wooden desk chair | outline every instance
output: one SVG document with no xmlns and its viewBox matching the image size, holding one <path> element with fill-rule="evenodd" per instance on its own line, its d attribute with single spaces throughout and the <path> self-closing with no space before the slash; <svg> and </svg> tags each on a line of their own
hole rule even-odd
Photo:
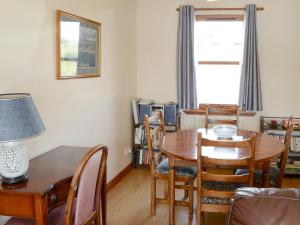
<svg viewBox="0 0 300 225">
<path fill-rule="evenodd" d="M 163 153 L 159 151 L 158 147 L 159 141 L 162 136 L 164 132 L 162 129 L 163 126 L 161 121 L 160 126 L 155 128 L 151 127 L 151 124 L 159 119 L 159 117 L 162 122 L 162 112 L 158 114 L 148 117 L 146 114 L 144 117 L 146 136 L 149 154 L 149 160 L 151 175 L 151 215 L 156 215 L 156 204 L 169 204 L 168 194 L 165 190 L 165 194 L 164 198 L 157 198 L 156 191 L 156 180 L 160 179 L 165 181 L 165 186 L 166 188 L 168 183 L 169 177 L 169 164 L 167 158 L 163 159 Z M 192 221 L 193 215 L 193 186 L 194 180 L 196 176 L 196 166 L 183 166 L 175 165 L 175 183 L 182 182 L 184 185 L 176 185 L 175 188 L 183 190 L 188 192 L 188 201 L 175 201 L 175 205 L 178 206 L 188 207 L 189 211 L 189 221 Z"/>
<path fill-rule="evenodd" d="M 209 125 L 224 124 L 229 124 L 239 126 L 239 107 L 238 105 L 226 104 L 200 104 L 198 109 L 204 109 L 206 113 L 205 114 L 205 128 L 209 128 Z M 236 118 L 234 119 L 214 119 L 208 118 L 211 116 L 220 116 L 224 117 L 233 116 Z"/>
<path fill-rule="evenodd" d="M 47 225 L 89 225 L 93 224 L 98 225 L 102 225 L 102 212 L 100 202 L 100 196 L 101 190 L 108 153 L 108 150 L 106 146 L 96 146 L 89 151 L 84 157 L 76 170 L 72 180 L 66 204 L 64 204 L 52 210 L 48 215 Z M 12 218 L 7 221 L 6 225 L 34 225 L 35 221 L 31 219 L 26 219 Z"/>
<path fill-rule="evenodd" d="M 293 118 L 294 117 L 290 116 L 287 129 L 286 131 L 286 135 L 284 140 L 285 146 L 285 148 L 279 160 L 279 163 L 274 164 L 269 167 L 269 182 L 270 186 L 280 188 L 282 187 L 282 181 L 285 173 L 285 169 L 288 157 L 288 155 L 290 147 L 291 137 L 293 130 Z M 255 185 L 261 187 L 263 183 L 263 172 L 261 168 L 257 169 L 256 168 L 254 175 L 254 179 Z M 248 172 L 247 170 L 243 169 L 238 169 L 236 172 L 237 176 Z"/>
<path fill-rule="evenodd" d="M 201 133 L 198 134 L 197 153 L 197 204 L 197 225 L 201 224 L 203 219 L 202 212 L 206 212 L 227 213 L 229 208 L 230 200 L 237 188 L 248 186 L 253 186 L 253 181 L 255 161 L 256 134 L 252 134 L 251 138 L 243 141 L 216 141 L 203 138 Z M 223 148 L 242 148 L 249 149 L 249 156 L 239 160 L 221 159 L 213 158 L 209 158 L 202 155 L 202 146 L 220 147 Z M 225 174 L 222 170 L 213 173 L 207 171 L 206 169 L 212 166 L 213 167 L 237 168 L 235 166 L 241 166 L 248 169 L 249 173 L 241 175 L 231 175 Z"/>
</svg>

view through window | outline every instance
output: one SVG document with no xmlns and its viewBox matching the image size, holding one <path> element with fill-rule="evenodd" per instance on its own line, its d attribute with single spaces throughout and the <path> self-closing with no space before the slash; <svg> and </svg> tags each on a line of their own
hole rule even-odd
<svg viewBox="0 0 300 225">
<path fill-rule="evenodd" d="M 240 74 L 243 50 L 244 24 L 241 17 L 230 19 L 231 18 L 208 19 L 202 16 L 203 19 L 197 19 L 195 27 L 195 57 L 198 63 L 196 69 L 197 87 L 198 103 L 238 104 Z"/>
</svg>

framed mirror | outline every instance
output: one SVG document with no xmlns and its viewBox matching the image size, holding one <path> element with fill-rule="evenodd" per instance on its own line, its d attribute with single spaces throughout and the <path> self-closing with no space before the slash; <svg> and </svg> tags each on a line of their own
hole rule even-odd
<svg viewBox="0 0 300 225">
<path fill-rule="evenodd" d="M 56 61 L 57 79 L 72 79 L 77 78 L 100 77 L 100 69 L 101 65 L 100 54 L 100 40 L 101 24 L 97 22 L 93 21 L 74 15 L 61 11 L 57 11 L 56 18 L 57 27 L 56 44 Z"/>
</svg>

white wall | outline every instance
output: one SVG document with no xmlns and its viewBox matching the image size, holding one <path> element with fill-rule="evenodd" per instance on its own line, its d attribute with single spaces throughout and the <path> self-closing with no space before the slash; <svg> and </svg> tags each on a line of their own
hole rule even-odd
<svg viewBox="0 0 300 225">
<path fill-rule="evenodd" d="M 27 142 L 29 146 L 29 151 L 31 158 L 60 145 L 91 146 L 102 143 L 108 145 L 110 149 L 108 161 L 108 176 L 109 180 L 129 164 L 131 160 L 130 156 L 124 156 L 124 149 L 131 144 L 131 121 L 130 100 L 136 96 L 136 7 L 135 0 L 120 1 L 114 0 L 87 0 L 83 1 L 77 0 L 70 1 L 64 0 L 30 0 L 22 1 L 13 0 L 9 1 L 1 1 L 0 13 L 1 17 L 0 24 L 0 69 L 0 93 L 17 92 L 27 92 L 31 93 L 47 129 L 44 134 Z M 55 13 L 57 9 L 78 15 L 102 23 L 102 78 L 97 78 L 66 80 L 55 80 Z"/>
<path fill-rule="evenodd" d="M 177 101 L 176 64 L 176 52 L 178 13 L 176 9 L 179 5 L 186 4 L 192 4 L 198 7 L 244 7 L 246 4 L 255 3 L 266 8 L 264 12 L 258 12 L 258 28 L 263 98 L 264 110 L 261 115 L 284 116 L 288 116 L 292 114 L 295 116 L 300 116 L 300 106 L 298 98 L 299 94 L 300 74 L 300 15 L 299 11 L 300 7 L 300 0 L 294 0 L 285 1 L 279 0 L 222 0 L 215 2 L 206 2 L 203 0 L 163 0 L 137 0 L 137 59 L 138 97 L 151 98 L 161 101 Z M 241 126 L 249 129 L 259 129 L 258 115 L 253 118 L 243 118 L 241 121 Z M 197 125 L 199 123 L 196 121 L 189 121 L 189 125 L 193 124 Z"/>
</svg>

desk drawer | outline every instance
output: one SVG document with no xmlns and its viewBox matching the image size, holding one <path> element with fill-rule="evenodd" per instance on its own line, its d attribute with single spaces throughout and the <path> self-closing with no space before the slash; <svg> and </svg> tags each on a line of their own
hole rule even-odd
<svg viewBox="0 0 300 225">
<path fill-rule="evenodd" d="M 71 179 L 70 181 L 58 184 L 54 186 L 47 196 L 48 200 L 48 206 L 49 210 L 50 210 L 66 202 L 68 195 L 71 182 Z"/>
</svg>

